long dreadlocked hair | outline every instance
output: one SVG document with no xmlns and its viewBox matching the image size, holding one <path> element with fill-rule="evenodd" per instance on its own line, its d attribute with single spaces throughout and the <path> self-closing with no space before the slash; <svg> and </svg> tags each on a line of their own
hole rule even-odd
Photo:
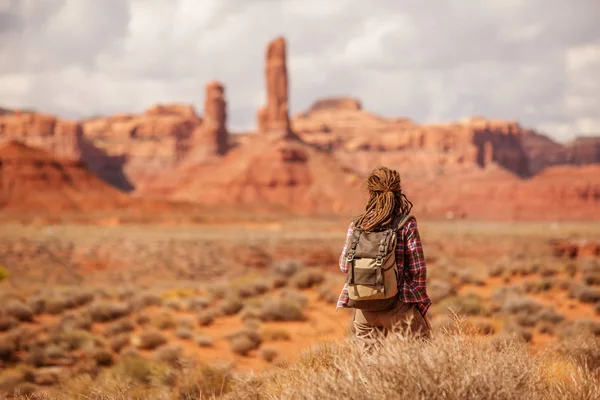
<svg viewBox="0 0 600 400">
<path fill-rule="evenodd" d="M 390 225 L 397 216 L 409 214 L 413 205 L 402 192 L 401 180 L 400 175 L 397 171 L 384 167 L 379 167 L 374 170 L 368 178 L 366 183 L 369 194 L 369 200 L 365 209 L 365 212 L 355 219 L 355 226 L 360 229 L 368 232 L 384 226 Z"/>
</svg>

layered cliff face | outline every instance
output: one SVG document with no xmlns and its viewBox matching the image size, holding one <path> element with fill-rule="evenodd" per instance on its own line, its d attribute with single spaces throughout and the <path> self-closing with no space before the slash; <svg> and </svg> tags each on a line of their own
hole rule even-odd
<svg viewBox="0 0 600 400">
<path fill-rule="evenodd" d="M 600 137 L 579 137 L 571 142 L 564 145 L 558 143 L 543 135 L 532 131 L 527 134 L 522 136 L 521 140 L 530 164 L 530 174 L 534 175 L 548 167 L 558 165 L 587 165 L 600 163 Z"/>
<path fill-rule="evenodd" d="M 83 121 L 83 133 L 95 146 L 101 149 L 110 156 L 120 157 L 125 155 L 126 161 L 122 169 L 134 188 L 151 178 L 157 173 L 174 166 L 183 159 L 193 146 L 193 133 L 197 127 L 201 126 L 202 120 L 196 113 L 193 106 L 175 104 L 171 105 L 159 105 L 151 108 L 141 115 L 120 115 Z"/>
<path fill-rule="evenodd" d="M 88 170 L 81 161 L 67 158 L 61 159 L 46 151 L 30 147 L 21 142 L 9 141 L 0 146 L 0 210 L 5 211 L 17 212 L 26 211 L 63 211 L 117 209 L 130 203 L 128 197 L 104 182 Z"/>
<path fill-rule="evenodd" d="M 0 143 L 7 143 L 13 141 L 17 141 L 31 147 L 44 150 L 61 159 L 83 162 L 87 168 L 106 182 L 116 187 L 126 191 L 132 190 L 133 186 L 122 170 L 126 159 L 123 154 L 111 155 L 96 146 L 84 136 L 82 123 L 75 121 L 60 120 L 54 116 L 29 112 L 20 112 L 16 111 L 0 116 Z"/>
<path fill-rule="evenodd" d="M 376 116 L 356 108 L 340 107 L 322 107 L 318 101 L 309 111 L 298 116 L 293 122 L 293 126 L 304 140 L 327 150 L 336 151 L 345 162 L 355 165 L 372 164 L 374 158 L 380 157 L 402 160 L 407 164 L 419 164 L 418 169 L 426 169 L 433 173 L 438 171 L 467 165 L 485 167 L 492 163 L 500 165 L 520 176 L 525 176 L 529 173 L 527 157 L 520 143 L 520 138 L 524 131 L 519 125 L 513 122 L 488 120 L 477 118 L 456 123 L 428 125 L 418 125 L 407 119 L 387 119 Z M 360 169 L 364 174 L 368 171 Z"/>
</svg>

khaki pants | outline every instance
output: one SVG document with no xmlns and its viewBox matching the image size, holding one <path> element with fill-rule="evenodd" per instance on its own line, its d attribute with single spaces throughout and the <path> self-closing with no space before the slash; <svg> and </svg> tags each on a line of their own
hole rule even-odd
<svg viewBox="0 0 600 400">
<path fill-rule="evenodd" d="M 374 349 L 381 338 L 386 336 L 391 332 L 409 333 L 422 338 L 429 337 L 431 328 L 428 321 L 422 315 L 414 303 L 407 303 L 399 302 L 397 306 L 385 311 L 368 311 L 356 309 L 354 313 L 353 323 L 356 337 L 362 344 L 364 353 L 371 353 Z"/>
</svg>

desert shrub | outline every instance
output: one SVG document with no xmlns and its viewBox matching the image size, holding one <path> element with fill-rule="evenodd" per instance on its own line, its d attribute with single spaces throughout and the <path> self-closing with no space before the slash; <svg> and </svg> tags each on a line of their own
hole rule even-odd
<svg viewBox="0 0 600 400">
<path fill-rule="evenodd" d="M 600 337 L 589 334 L 589 332 L 582 332 L 562 341 L 553 347 L 554 350 L 574 360 L 582 366 L 594 372 L 600 371 Z"/>
<path fill-rule="evenodd" d="M 261 313 L 262 301 L 260 305 L 255 305 L 244 307 L 241 313 L 240 314 L 240 319 L 243 321 L 260 319 L 261 317 Z"/>
<path fill-rule="evenodd" d="M 594 271 L 596 272 L 591 272 L 585 273 L 582 277 L 584 282 L 588 285 L 600 285 L 600 271 Z"/>
<path fill-rule="evenodd" d="M 488 266 L 487 272 L 490 277 L 498 277 L 502 275 L 506 268 L 505 263 L 501 261 L 500 261 Z"/>
<path fill-rule="evenodd" d="M 569 262 L 564 265 L 564 271 L 569 277 L 573 278 L 576 274 L 578 270 L 578 269 L 577 265 L 573 262 Z"/>
<path fill-rule="evenodd" d="M 264 301 L 261 311 L 261 319 L 264 321 L 302 321 L 307 320 L 302 308 L 298 303 L 287 298 L 283 299 L 276 299 L 272 298 Z"/>
<path fill-rule="evenodd" d="M 234 315 L 241 311 L 243 307 L 243 304 L 240 298 L 236 297 L 229 297 L 225 299 L 224 299 L 222 304 L 221 307 L 221 311 L 226 315 Z"/>
<path fill-rule="evenodd" d="M 291 280 L 291 285 L 299 289 L 306 289 L 319 284 L 323 282 L 324 278 L 323 272 L 315 269 L 305 269 L 295 275 Z"/>
<path fill-rule="evenodd" d="M 193 329 L 196 324 L 195 319 L 193 316 L 184 315 L 184 316 L 177 317 L 175 321 L 176 327 L 177 329 L 182 328 Z"/>
<path fill-rule="evenodd" d="M 547 307 L 544 307 L 535 314 L 539 321 L 546 322 L 553 324 L 557 324 L 563 321 L 565 318 L 564 316 L 557 313 L 555 309 Z"/>
<path fill-rule="evenodd" d="M 559 338 L 564 340 L 577 337 L 580 335 L 590 334 L 588 335 L 600 336 L 600 322 L 592 320 L 586 319 L 579 319 L 562 325 L 562 329 L 558 333 Z"/>
<path fill-rule="evenodd" d="M 13 394 L 18 387 L 25 382 L 23 372 L 15 368 L 0 370 L 0 393 L 7 394 Z"/>
<path fill-rule="evenodd" d="M 0 282 L 4 281 L 9 279 L 10 275 L 8 269 L 1 265 L 0 266 Z"/>
<path fill-rule="evenodd" d="M 193 366 L 184 370 L 179 378 L 176 393 L 176 398 L 181 399 L 200 399 L 206 397 L 211 399 L 216 398 L 220 398 L 230 390 L 232 379 L 231 368 L 226 365 L 202 365 L 198 366 Z"/>
<path fill-rule="evenodd" d="M 107 326 L 104 332 L 104 336 L 111 337 L 119 334 L 133 331 L 135 328 L 135 324 L 131 320 L 127 319 L 122 319 L 113 322 Z"/>
<path fill-rule="evenodd" d="M 164 304 L 164 306 L 170 309 L 175 311 L 179 311 L 183 310 L 184 306 L 184 304 L 180 299 L 174 298 L 170 298 L 172 299 L 167 299 Z"/>
<path fill-rule="evenodd" d="M 163 301 L 161 297 L 157 294 L 152 292 L 145 292 L 136 296 L 135 295 L 131 301 L 134 308 L 137 310 L 153 306 L 161 306 Z"/>
<path fill-rule="evenodd" d="M 215 318 L 213 312 L 209 311 L 203 311 L 199 313 L 198 312 L 197 318 L 198 324 L 201 326 L 207 326 L 213 323 Z"/>
<path fill-rule="evenodd" d="M 153 353 L 153 357 L 158 360 L 166 363 L 171 366 L 175 367 L 179 366 L 180 362 L 184 355 L 183 350 L 180 345 L 174 344 L 166 344 L 157 348 Z"/>
<path fill-rule="evenodd" d="M 63 294 L 67 308 L 71 308 L 80 307 L 88 304 L 93 301 L 95 296 L 94 292 L 88 289 L 76 289 L 67 292 Z"/>
<path fill-rule="evenodd" d="M 31 307 L 24 303 L 19 300 L 11 299 L 7 303 L 4 307 L 6 314 L 15 318 L 21 321 L 32 321 L 34 313 Z"/>
<path fill-rule="evenodd" d="M 92 326 L 92 321 L 89 315 L 83 312 L 69 311 L 62 316 L 59 322 L 58 327 L 59 331 L 80 330 L 90 330 Z"/>
<path fill-rule="evenodd" d="M 286 330 L 278 328 L 266 328 L 261 331 L 261 337 L 265 342 L 270 341 L 287 341 L 291 339 L 290 334 Z"/>
<path fill-rule="evenodd" d="M 278 351 L 276 349 L 272 348 L 261 348 L 260 351 L 260 355 L 262 359 L 270 363 L 273 362 L 278 355 Z"/>
<path fill-rule="evenodd" d="M 554 264 L 544 264 L 539 270 L 539 275 L 543 277 L 552 277 L 560 273 L 560 267 Z"/>
<path fill-rule="evenodd" d="M 261 326 L 262 322 L 262 320 L 258 319 L 246 319 L 242 322 L 244 322 L 244 327 L 248 329 L 257 330 L 259 330 Z"/>
<path fill-rule="evenodd" d="M 178 338 L 186 340 L 189 340 L 193 338 L 193 332 L 190 328 L 186 327 L 178 327 L 175 332 L 175 334 Z"/>
<path fill-rule="evenodd" d="M 15 356 L 18 349 L 18 345 L 17 341 L 14 336 L 4 335 L 0 337 L 0 361 L 12 361 Z"/>
<path fill-rule="evenodd" d="M 31 382 L 22 382 L 16 386 L 12 394 L 17 398 L 22 399 L 22 398 L 31 399 L 38 398 L 44 395 L 38 393 L 39 387 Z"/>
<path fill-rule="evenodd" d="M 56 295 L 56 294 L 43 299 L 43 312 L 54 315 L 61 314 L 64 310 L 68 308 L 67 300 L 61 295 Z"/>
<path fill-rule="evenodd" d="M 129 381 L 133 384 L 144 385 L 143 391 L 139 392 L 139 398 L 147 398 L 148 389 L 146 385 L 152 384 L 156 385 L 168 383 L 170 379 L 170 365 L 155 359 L 149 359 L 143 358 L 137 355 L 132 354 L 123 357 L 121 361 L 110 369 L 106 376 L 107 381 L 114 382 Z M 95 396 L 102 396 L 103 394 L 97 395 Z M 129 397 L 120 397 L 124 399 Z M 97 400 L 103 399 L 98 397 Z M 120 391 L 122 396 L 122 388 Z"/>
<path fill-rule="evenodd" d="M 502 311 L 509 314 L 526 313 L 532 314 L 537 312 L 543 308 L 543 305 L 525 296 L 511 296 L 506 299 L 502 307 Z"/>
<path fill-rule="evenodd" d="M 134 341 L 137 345 L 137 347 L 142 349 L 151 350 L 156 348 L 166 343 L 167 341 L 164 335 L 159 331 L 151 329 L 152 330 L 147 330 L 143 332 L 137 337 L 136 337 Z"/>
<path fill-rule="evenodd" d="M 457 272 L 457 278 L 459 285 L 464 285 L 469 284 L 479 286 L 485 285 L 485 277 L 472 270 L 467 269 L 465 270 L 461 270 Z"/>
<path fill-rule="evenodd" d="M 432 280 L 427 286 L 427 291 L 433 303 L 436 303 L 446 298 L 456 295 L 456 288 L 449 282 L 438 280 Z"/>
<path fill-rule="evenodd" d="M 258 348 L 252 340 L 246 336 L 240 336 L 233 338 L 230 342 L 231 348 L 234 353 L 239 354 L 245 357 L 249 352 Z"/>
<path fill-rule="evenodd" d="M 154 327 L 163 330 L 171 329 L 175 327 L 175 320 L 173 314 L 167 311 L 163 311 L 151 317 L 150 324 Z"/>
<path fill-rule="evenodd" d="M 464 324 L 465 332 L 472 334 L 483 335 L 492 335 L 496 333 L 496 329 L 493 323 L 486 319 L 475 317 L 464 320 Z M 454 322 L 451 316 L 446 316 L 448 319 L 445 324 L 442 325 L 442 329 L 446 329 L 453 326 Z"/>
<path fill-rule="evenodd" d="M 194 340 L 196 344 L 200 347 L 213 347 L 214 345 L 214 341 L 211 337 L 204 335 L 197 335 Z"/>
<path fill-rule="evenodd" d="M 225 296 L 229 291 L 229 286 L 224 283 L 215 283 L 208 288 L 208 290 L 212 296 L 215 300 L 223 299 Z"/>
<path fill-rule="evenodd" d="M 342 286 L 339 282 L 331 282 L 326 282 L 320 285 L 317 290 L 318 295 L 318 299 L 327 303 L 328 304 L 336 304 L 338 299 L 339 294 Z"/>
<path fill-rule="evenodd" d="M 480 296 L 472 293 L 468 293 L 470 294 L 449 297 L 443 300 L 436 305 L 435 306 L 436 311 L 442 313 L 455 312 L 461 314 L 476 316 L 477 315 L 483 315 L 487 314 L 487 310 L 483 301 Z"/>
<path fill-rule="evenodd" d="M 586 260 L 581 269 L 583 282 L 589 285 L 600 285 L 600 261 L 596 260 Z"/>
<path fill-rule="evenodd" d="M 291 277 L 304 268 L 304 263 L 299 260 L 282 260 L 275 263 L 273 267 L 273 272 L 277 275 L 288 278 Z"/>
<path fill-rule="evenodd" d="M 262 342 L 262 339 L 260 333 L 256 331 L 248 329 L 244 329 L 235 332 L 227 336 L 227 338 L 230 342 L 231 348 L 235 353 L 245 356 L 251 351 L 259 348 Z"/>
<path fill-rule="evenodd" d="M 555 324 L 545 321 L 541 322 L 537 324 L 537 329 L 539 333 L 549 335 L 554 335 L 555 331 Z"/>
<path fill-rule="evenodd" d="M 106 322 L 114 320 L 130 314 L 131 310 L 130 306 L 126 303 L 105 301 L 96 301 L 88 306 L 88 312 L 93 321 L 98 322 Z"/>
<path fill-rule="evenodd" d="M 546 278 L 539 280 L 532 280 L 524 282 L 523 285 L 524 291 L 527 293 L 538 293 L 551 290 L 557 285 L 557 281 L 552 278 Z"/>
<path fill-rule="evenodd" d="M 17 326 L 18 326 L 19 322 L 15 317 L 6 315 L 0 314 L 0 332 L 4 332 L 9 330 Z"/>
<path fill-rule="evenodd" d="M 570 296 L 575 298 L 584 303 L 592 303 L 594 304 L 600 302 L 600 288 L 592 287 L 585 285 L 573 285 L 570 292 Z"/>
<path fill-rule="evenodd" d="M 239 279 L 234 282 L 231 289 L 235 296 L 242 298 L 247 298 L 257 296 L 263 294 L 267 292 L 271 289 L 271 282 L 266 279 L 262 278 L 258 278 L 251 276 L 247 276 Z"/>
<path fill-rule="evenodd" d="M 122 349 L 130 344 L 130 336 L 132 336 L 128 333 L 123 333 L 113 336 L 115 337 L 110 338 L 109 343 L 110 347 L 115 353 L 119 353 Z"/>
<path fill-rule="evenodd" d="M 92 333 L 84 330 L 73 330 L 63 332 L 57 337 L 58 341 L 64 346 L 66 350 L 71 351 L 78 350 L 84 348 L 90 348 L 102 346 L 104 345 L 104 340 L 96 336 Z"/>
<path fill-rule="evenodd" d="M 286 286 L 287 286 L 288 282 L 287 278 L 282 276 L 275 276 L 272 281 L 272 285 L 274 289 L 282 288 Z"/>
<path fill-rule="evenodd" d="M 211 303 L 209 299 L 205 297 L 192 297 L 187 299 L 187 304 L 186 309 L 189 311 L 193 312 L 197 312 L 206 309 L 210 304 Z"/>
<path fill-rule="evenodd" d="M 136 315 L 134 319 L 137 324 L 142 326 L 150 323 L 151 319 L 149 314 L 145 312 L 140 312 L 140 313 Z"/>
<path fill-rule="evenodd" d="M 127 286 L 124 287 L 122 286 L 116 289 L 116 296 L 119 300 L 124 301 L 132 299 L 136 294 L 137 290 L 133 287 Z"/>
<path fill-rule="evenodd" d="M 568 398 L 596 398 L 600 393 L 598 386 L 599 379 L 583 369 L 569 366 L 564 372 L 565 380 L 558 384 L 556 375 L 549 375 L 548 360 L 529 354 L 523 344 L 511 339 L 505 340 L 501 346 L 494 346 L 491 340 L 482 340 L 459 334 L 450 335 L 442 334 L 425 343 L 401 337 L 397 339 L 385 341 L 381 351 L 375 354 L 369 368 L 365 368 L 359 349 L 353 342 L 346 345 L 333 346 L 328 349 L 306 355 L 282 368 L 255 378 L 249 377 L 235 385 L 230 394 L 231 398 L 274 398 L 337 399 L 342 393 L 345 398 L 360 399 L 374 398 L 387 399 L 435 399 L 439 398 L 466 399 L 485 399 L 490 398 L 504 400 L 519 398 L 553 400 Z M 405 371 L 398 375 L 397 370 Z"/>
<path fill-rule="evenodd" d="M 296 304 L 300 307 L 307 307 L 309 299 L 307 295 L 299 291 L 291 289 L 281 291 L 281 299 Z"/>
<path fill-rule="evenodd" d="M 113 357 L 112 353 L 108 350 L 104 348 L 100 348 L 98 349 L 94 349 L 91 354 L 92 357 L 98 366 L 106 367 L 112 365 L 114 360 Z"/>
</svg>

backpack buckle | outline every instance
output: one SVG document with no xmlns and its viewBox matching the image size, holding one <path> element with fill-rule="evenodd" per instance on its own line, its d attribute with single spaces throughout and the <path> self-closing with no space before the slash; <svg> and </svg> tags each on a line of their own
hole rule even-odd
<svg viewBox="0 0 600 400">
<path fill-rule="evenodd" d="M 350 253 L 347 258 L 346 261 L 347 263 L 353 261 L 354 257 L 354 253 Z"/>
<path fill-rule="evenodd" d="M 381 266 L 383 263 L 383 262 L 382 258 L 378 257 L 376 260 L 376 264 L 377 266 Z"/>
</svg>

